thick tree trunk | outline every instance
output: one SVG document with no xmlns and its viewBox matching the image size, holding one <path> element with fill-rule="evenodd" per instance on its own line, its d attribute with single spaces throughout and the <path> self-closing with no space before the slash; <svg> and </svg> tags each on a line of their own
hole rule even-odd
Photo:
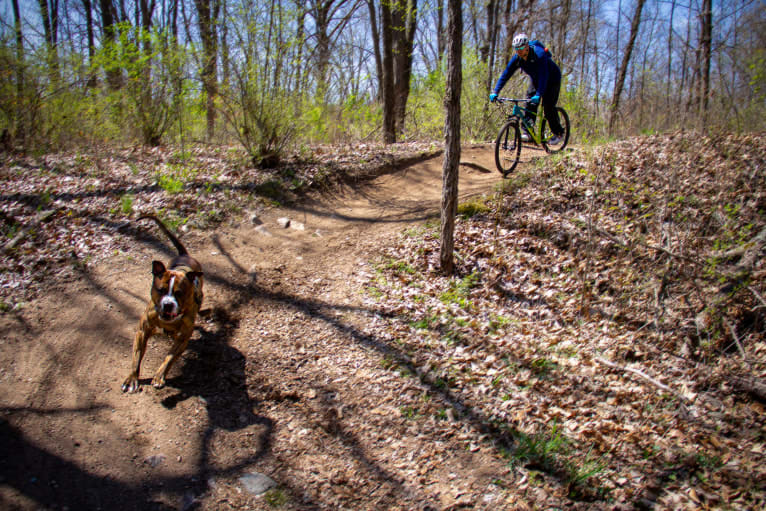
<svg viewBox="0 0 766 511">
<path fill-rule="evenodd" d="M 441 228 L 440 269 L 445 274 L 452 274 L 454 270 L 454 227 L 458 198 L 458 185 L 460 150 L 460 123 L 461 113 L 460 104 L 462 81 L 462 36 L 463 26 L 461 4 L 460 0 L 448 0 L 448 58 L 447 81 L 445 99 L 446 118 L 445 123 L 445 150 L 443 168 L 443 185 L 441 205 Z"/>
</svg>

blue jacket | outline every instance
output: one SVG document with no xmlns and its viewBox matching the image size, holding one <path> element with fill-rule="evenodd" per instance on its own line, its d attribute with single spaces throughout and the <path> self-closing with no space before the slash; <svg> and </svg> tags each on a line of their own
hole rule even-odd
<svg viewBox="0 0 766 511">
<path fill-rule="evenodd" d="M 530 45 L 530 50 L 527 60 L 522 59 L 518 54 L 514 54 L 498 81 L 494 89 L 494 93 L 498 94 L 517 69 L 521 68 L 531 79 L 537 95 L 543 98 L 549 83 L 560 83 L 561 77 L 561 72 L 559 68 L 556 64 L 545 51 L 544 49 L 536 45 Z"/>
</svg>

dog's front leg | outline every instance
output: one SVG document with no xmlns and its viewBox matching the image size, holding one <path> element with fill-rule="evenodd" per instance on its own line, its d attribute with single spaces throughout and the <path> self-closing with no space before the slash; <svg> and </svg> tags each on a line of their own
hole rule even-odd
<svg viewBox="0 0 766 511">
<path fill-rule="evenodd" d="M 163 388 L 166 382 L 166 377 L 172 366 L 178 358 L 187 348 L 192 332 L 184 328 L 176 334 L 174 341 L 168 354 L 161 365 L 158 369 L 152 381 L 152 385 L 158 389 Z"/>
<path fill-rule="evenodd" d="M 144 313 L 140 319 L 138 328 L 135 337 L 133 346 L 131 372 L 124 382 L 121 387 L 123 392 L 134 393 L 139 389 L 139 375 L 141 362 L 146 350 L 148 339 L 154 334 L 154 328 L 151 323 L 147 313 Z"/>
</svg>

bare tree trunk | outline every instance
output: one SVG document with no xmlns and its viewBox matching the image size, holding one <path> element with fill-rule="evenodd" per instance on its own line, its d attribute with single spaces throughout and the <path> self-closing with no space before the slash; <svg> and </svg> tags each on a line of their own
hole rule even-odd
<svg viewBox="0 0 766 511">
<path fill-rule="evenodd" d="M 634 45 L 638 32 L 642 10 L 646 0 L 637 0 L 636 9 L 632 20 L 630 37 L 624 53 L 622 62 L 620 66 L 615 85 L 615 89 L 611 107 L 609 123 L 609 133 L 613 134 L 617 117 L 619 113 L 620 99 L 626 76 Z"/>
<path fill-rule="evenodd" d="M 588 0 L 588 6 L 585 21 L 585 25 L 582 36 L 581 60 L 580 71 L 580 79 L 585 83 L 585 68 L 588 51 L 588 43 L 591 39 L 590 34 L 592 11 L 592 0 Z"/>
<path fill-rule="evenodd" d="M 14 117 L 10 132 L 4 130 L 1 137 L 2 141 L 2 147 L 0 149 L 10 150 L 14 142 L 18 142 L 24 145 L 26 137 L 26 123 L 24 120 L 26 110 L 23 99 L 25 90 L 25 61 L 23 41 L 22 23 L 18 0 L 12 0 L 12 4 L 14 19 L 14 28 L 16 44 L 16 57 L 15 68 L 16 92 Z"/>
<path fill-rule="evenodd" d="M 554 37 L 552 42 L 555 55 L 561 62 L 565 63 L 569 61 L 568 56 L 568 50 L 566 46 L 568 26 L 571 10 L 571 0 L 562 0 L 560 3 L 560 13 L 557 17 L 555 26 L 554 27 Z"/>
<path fill-rule="evenodd" d="M 97 77 L 92 67 L 95 56 L 95 42 L 93 26 L 93 17 L 92 12 L 93 8 L 91 0 L 82 0 L 83 9 L 85 14 L 86 22 L 86 34 L 88 50 L 88 62 L 91 67 L 88 73 L 87 87 L 92 88 L 96 87 L 98 82 Z"/>
<path fill-rule="evenodd" d="M 330 9 L 334 0 L 327 1 L 316 1 L 312 2 L 310 11 L 314 19 L 315 26 L 317 61 L 316 71 L 317 85 L 317 98 L 323 103 L 327 101 L 328 81 L 328 75 L 330 63 L 330 51 L 329 20 Z"/>
<path fill-rule="evenodd" d="M 296 68 L 295 72 L 296 76 L 295 83 L 296 91 L 301 91 L 305 90 L 304 70 L 306 66 L 304 62 L 304 48 L 306 44 L 305 37 L 305 23 L 306 11 L 302 6 L 302 2 L 296 0 L 295 4 L 298 12 L 296 21 L 297 25 L 297 34 L 298 48 Z M 296 108 L 298 107 L 298 103 L 296 103 Z"/>
<path fill-rule="evenodd" d="M 667 60 L 666 93 L 667 102 L 666 105 L 666 113 L 672 115 L 670 111 L 671 103 L 670 85 L 671 81 L 672 65 L 672 52 L 673 30 L 673 24 L 676 4 L 676 0 L 671 0 L 671 8 L 669 22 L 667 46 Z"/>
<path fill-rule="evenodd" d="M 214 138 L 216 114 L 215 101 L 217 93 L 217 44 L 216 29 L 220 4 L 220 0 L 194 0 L 198 15 L 199 30 L 203 48 L 203 60 L 201 72 L 201 77 L 206 96 L 207 139 L 210 141 Z"/>
<path fill-rule="evenodd" d="M 702 83 L 700 109 L 700 116 L 703 129 L 707 124 L 707 117 L 709 104 L 711 60 L 712 56 L 711 48 L 712 42 L 712 0 L 703 0 L 701 16 L 701 79 Z"/>
<path fill-rule="evenodd" d="M 444 55 L 446 44 L 446 39 L 444 29 L 444 0 L 437 0 L 437 42 L 438 62 L 440 63 Z"/>
<path fill-rule="evenodd" d="M 494 75 L 494 67 L 496 55 L 498 31 L 499 27 L 499 22 L 498 18 L 500 1 L 488 2 L 487 12 L 488 18 L 488 42 L 489 48 L 488 63 L 487 86 L 487 90 L 491 89 Z"/>
<path fill-rule="evenodd" d="M 60 81 L 59 70 L 59 65 L 57 51 L 58 27 L 58 0 L 51 0 L 49 5 L 48 0 L 38 0 L 42 19 L 47 56 L 47 62 L 49 77 L 51 84 L 56 84 Z"/>
<path fill-rule="evenodd" d="M 394 2 L 392 13 L 392 23 L 394 70 L 394 90 L 396 131 L 403 134 L 405 127 L 406 106 L 410 91 L 410 82 L 413 59 L 413 49 L 415 33 L 417 22 L 417 0 L 401 0 Z"/>
<path fill-rule="evenodd" d="M 112 45 L 116 42 L 115 11 L 114 5 L 112 0 L 100 0 L 100 8 L 103 31 L 103 45 Z M 122 86 L 122 75 L 120 69 L 115 67 L 110 67 L 106 71 L 106 79 L 110 90 L 119 90 Z"/>
<path fill-rule="evenodd" d="M 688 72 L 689 64 L 689 52 L 691 37 L 691 23 L 687 19 L 687 32 L 684 46 L 682 63 L 681 68 L 682 72 L 681 83 L 678 90 L 685 90 L 687 82 L 693 83 L 693 78 L 690 77 Z M 687 101 L 682 113 L 682 124 L 685 125 L 688 119 L 688 111 L 693 101 L 693 87 L 690 85 Z"/>
<path fill-rule="evenodd" d="M 391 7 L 390 3 L 385 0 L 381 2 L 382 32 L 383 47 L 382 70 L 383 128 L 383 135 L 384 143 L 391 144 L 396 142 L 395 94 L 394 93 L 394 66 L 393 51 L 392 18 Z"/>
<path fill-rule="evenodd" d="M 374 0 L 368 0 L 367 2 L 369 10 L 370 22 L 372 37 L 372 41 L 376 67 L 377 76 L 379 84 L 383 83 L 382 76 L 383 75 L 380 44 L 380 34 L 378 29 L 376 12 L 376 8 Z M 376 92 L 376 96 L 378 100 L 382 99 L 381 89 L 380 85 L 379 86 Z"/>
<path fill-rule="evenodd" d="M 486 16 L 486 30 L 483 36 L 483 40 L 479 48 L 481 62 L 488 63 L 490 52 L 494 21 L 495 0 L 487 0 L 485 4 Z"/>
<path fill-rule="evenodd" d="M 448 65 L 445 104 L 446 115 L 445 124 L 445 150 L 443 168 L 443 185 L 441 205 L 441 227 L 440 268 L 443 273 L 448 275 L 454 272 L 454 224 L 457 211 L 460 150 L 460 119 L 461 115 L 460 104 L 462 81 L 462 38 L 463 26 L 461 4 L 460 0 L 448 0 Z"/>
<path fill-rule="evenodd" d="M 224 21 L 221 25 L 220 47 L 221 45 L 221 67 L 222 83 L 228 86 L 231 79 L 231 66 L 229 46 L 229 37 L 228 30 L 229 24 Z M 222 19 L 226 20 L 228 9 L 227 2 L 226 0 L 222 0 Z"/>
</svg>

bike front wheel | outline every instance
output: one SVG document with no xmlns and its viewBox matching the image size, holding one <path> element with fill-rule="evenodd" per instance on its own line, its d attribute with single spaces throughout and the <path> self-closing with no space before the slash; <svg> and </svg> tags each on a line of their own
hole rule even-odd
<svg viewBox="0 0 766 511">
<path fill-rule="evenodd" d="M 556 109 L 560 124 L 564 130 L 564 132 L 559 143 L 555 144 L 548 143 L 554 136 L 550 129 L 550 125 L 545 118 L 543 118 L 541 128 L 541 139 L 543 148 L 550 153 L 554 153 L 562 151 L 567 146 L 570 135 L 570 123 L 568 115 L 564 109 L 558 106 Z"/>
<path fill-rule="evenodd" d="M 495 160 L 498 171 L 505 177 L 514 170 L 519 161 L 522 144 L 520 129 L 518 119 L 511 119 L 500 129 L 495 145 Z"/>
</svg>

